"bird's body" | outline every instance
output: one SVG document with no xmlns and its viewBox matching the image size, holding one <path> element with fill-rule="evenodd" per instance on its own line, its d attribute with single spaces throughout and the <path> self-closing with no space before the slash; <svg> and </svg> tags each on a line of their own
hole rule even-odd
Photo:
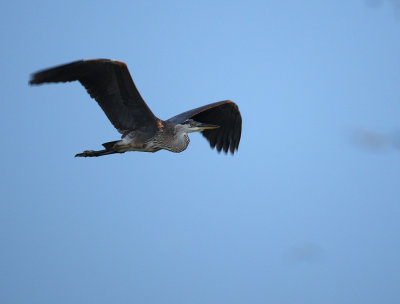
<svg viewBox="0 0 400 304">
<path fill-rule="evenodd" d="M 158 131 L 151 136 L 150 137 L 148 132 L 143 132 L 139 130 L 132 131 L 123 136 L 121 140 L 114 143 L 113 145 L 113 149 L 123 152 L 128 151 L 156 152 L 162 149 L 178 153 L 184 151 L 187 147 L 190 141 L 189 137 L 186 132 L 183 131 L 181 125 L 174 125 L 173 123 L 166 121 L 160 121 L 159 123 L 160 127 Z"/>
<path fill-rule="evenodd" d="M 89 150 L 75 155 L 79 157 L 86 157 L 99 156 L 130 151 L 156 152 L 162 149 L 178 153 L 186 149 L 190 141 L 188 133 L 200 131 L 209 140 L 211 147 L 217 147 L 218 152 L 223 149 L 226 153 L 229 149 L 233 155 L 239 144 L 241 131 L 241 117 L 237 105 L 233 102 L 228 100 L 214 103 L 185 112 L 164 121 L 154 115 L 143 100 L 134 83 L 125 64 L 119 61 L 103 59 L 94 59 L 78 61 L 41 71 L 32 75 L 30 84 L 37 84 L 55 82 L 65 82 L 78 80 L 86 89 L 92 98 L 96 100 L 114 126 L 122 135 L 121 140 L 110 142 L 103 144 L 104 150 L 95 151 Z"/>
</svg>

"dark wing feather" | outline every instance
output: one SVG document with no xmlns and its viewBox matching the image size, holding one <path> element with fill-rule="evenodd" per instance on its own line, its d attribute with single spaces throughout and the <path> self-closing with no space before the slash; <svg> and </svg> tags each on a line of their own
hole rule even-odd
<svg viewBox="0 0 400 304">
<path fill-rule="evenodd" d="M 94 59 L 90 60 L 82 60 L 59 66 L 38 72 L 31 76 L 30 84 L 78 81 L 85 87 L 90 96 L 96 100 L 114 126 L 121 132 L 146 127 L 156 129 L 158 119 L 154 115 L 144 101 L 137 89 L 132 79 L 125 63 L 118 61 L 103 59 Z"/>
<path fill-rule="evenodd" d="M 232 154 L 237 150 L 239 145 L 241 135 L 242 121 L 238 106 L 233 101 L 227 100 L 203 106 L 180 114 L 167 120 L 176 123 L 181 123 L 188 119 L 192 119 L 199 122 L 213 124 L 220 126 L 219 128 L 215 129 L 206 130 L 202 132 L 203 136 L 207 138 L 212 148 L 216 147 L 219 153 L 223 149 L 226 154 L 229 149 Z"/>
</svg>

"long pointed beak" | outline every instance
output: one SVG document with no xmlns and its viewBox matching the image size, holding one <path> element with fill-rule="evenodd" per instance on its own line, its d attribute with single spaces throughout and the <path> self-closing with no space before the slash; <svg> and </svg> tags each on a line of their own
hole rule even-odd
<svg viewBox="0 0 400 304">
<path fill-rule="evenodd" d="M 201 123 L 197 123 L 196 127 L 197 127 L 202 130 L 213 129 L 218 128 L 221 126 L 211 124 Z"/>
</svg>

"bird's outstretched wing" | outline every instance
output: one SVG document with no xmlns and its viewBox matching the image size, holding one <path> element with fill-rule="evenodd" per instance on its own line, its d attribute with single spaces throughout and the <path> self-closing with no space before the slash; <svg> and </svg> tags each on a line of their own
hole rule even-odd
<svg viewBox="0 0 400 304">
<path fill-rule="evenodd" d="M 125 63 L 118 61 L 103 59 L 90 59 L 77 61 L 37 72 L 31 76 L 30 84 L 36 84 L 62 82 L 79 81 L 86 89 L 90 96 L 96 100 L 114 126 L 122 133 L 128 130 L 132 130 L 143 127 L 150 128 L 156 128 L 158 120 L 143 100 L 132 79 Z"/>
<path fill-rule="evenodd" d="M 241 135 L 242 119 L 238 107 L 233 101 L 226 100 L 207 105 L 185 112 L 173 117 L 168 120 L 174 123 L 181 123 L 188 119 L 192 119 L 198 122 L 212 124 L 220 126 L 219 128 L 202 131 L 203 136 L 208 140 L 212 148 L 216 147 L 219 153 L 223 149 L 226 154 L 229 149 L 232 154 L 238 149 Z"/>
</svg>

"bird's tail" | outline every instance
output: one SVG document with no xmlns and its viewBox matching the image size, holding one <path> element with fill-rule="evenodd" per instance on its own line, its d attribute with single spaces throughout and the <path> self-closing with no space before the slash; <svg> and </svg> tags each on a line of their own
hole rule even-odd
<svg viewBox="0 0 400 304">
<path fill-rule="evenodd" d="M 105 143 L 102 144 L 103 147 L 107 150 L 112 150 L 115 144 L 119 142 L 121 140 L 116 140 L 118 141 L 113 141 Z"/>
</svg>

